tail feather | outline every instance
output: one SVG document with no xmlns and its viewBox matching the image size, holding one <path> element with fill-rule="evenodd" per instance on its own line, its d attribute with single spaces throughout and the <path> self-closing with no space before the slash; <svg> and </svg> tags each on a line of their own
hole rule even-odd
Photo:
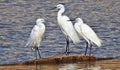
<svg viewBox="0 0 120 70">
<path fill-rule="evenodd" d="M 27 47 L 32 46 L 32 41 L 28 40 L 25 46 L 23 47 Z"/>
<path fill-rule="evenodd" d="M 102 41 L 103 40 L 99 39 L 93 42 L 96 46 L 101 47 L 102 43 L 101 45 Z"/>
<path fill-rule="evenodd" d="M 27 44 L 23 47 L 28 47 L 29 45 L 29 43 L 25 43 Z"/>
</svg>

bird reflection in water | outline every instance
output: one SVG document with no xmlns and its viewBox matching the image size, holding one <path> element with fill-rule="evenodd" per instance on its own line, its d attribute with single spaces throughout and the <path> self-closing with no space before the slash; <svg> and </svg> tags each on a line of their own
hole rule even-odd
<svg viewBox="0 0 120 70">
<path fill-rule="evenodd" d="M 77 70 L 77 64 L 64 64 L 58 69 L 61 70 Z"/>
<path fill-rule="evenodd" d="M 58 70 L 103 70 L 102 67 L 94 65 L 89 65 L 88 63 L 86 64 L 64 64 L 60 66 Z"/>
<path fill-rule="evenodd" d="M 83 69 L 78 69 L 81 70 L 104 70 L 99 66 L 90 66 L 92 67 L 88 67 Z"/>
</svg>

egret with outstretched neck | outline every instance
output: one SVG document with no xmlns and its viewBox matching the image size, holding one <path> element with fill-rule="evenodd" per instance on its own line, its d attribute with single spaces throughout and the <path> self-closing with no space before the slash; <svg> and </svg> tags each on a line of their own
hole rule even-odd
<svg viewBox="0 0 120 70">
<path fill-rule="evenodd" d="M 85 55 L 86 55 L 88 47 L 90 47 L 90 51 L 89 56 L 91 54 L 91 50 L 93 45 L 97 46 L 95 47 L 100 47 L 101 45 L 102 40 L 101 42 L 101 40 L 96 34 L 91 27 L 84 23 L 82 19 L 81 18 L 77 18 L 75 19 L 76 23 L 74 25 L 75 29 L 80 37 L 83 37 L 86 41 L 86 46 Z"/>
<path fill-rule="evenodd" d="M 35 49 L 36 55 L 36 60 L 37 58 L 37 51 L 39 55 L 39 58 L 41 58 L 40 51 L 38 48 L 39 47 L 43 36 L 45 31 L 45 25 L 44 24 L 45 20 L 41 18 L 40 18 L 36 20 L 36 24 L 31 31 L 30 37 L 29 37 L 27 42 L 25 46 L 26 48 L 28 46 L 32 48 L 33 49 Z"/>
<path fill-rule="evenodd" d="M 61 30 L 65 36 L 66 40 L 66 53 L 65 51 L 66 55 L 69 55 L 69 42 L 71 41 L 75 44 L 80 42 L 80 40 L 78 36 L 76 31 L 75 30 L 73 25 L 71 21 L 68 20 L 70 20 L 69 17 L 68 18 L 65 14 L 64 16 L 63 14 L 65 10 L 65 9 L 64 5 L 60 4 L 58 4 L 57 7 L 57 9 L 59 9 L 57 16 L 58 25 L 59 25 Z"/>
</svg>

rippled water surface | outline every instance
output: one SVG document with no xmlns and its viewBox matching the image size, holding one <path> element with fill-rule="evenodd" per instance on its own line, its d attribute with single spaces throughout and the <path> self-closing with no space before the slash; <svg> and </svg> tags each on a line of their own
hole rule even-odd
<svg viewBox="0 0 120 70">
<path fill-rule="evenodd" d="M 120 57 L 120 0 L 0 0 L 0 64 L 5 63 L 16 62 L 20 61 L 24 61 L 28 60 L 35 59 L 34 51 L 33 51 L 28 47 L 25 48 L 24 45 L 25 45 L 28 38 L 31 30 L 32 28 L 35 24 L 36 19 L 40 17 L 45 18 L 46 22 L 45 24 L 46 26 L 46 30 L 45 35 L 42 42 L 41 43 L 40 50 L 41 48 L 41 56 L 44 57 L 60 55 L 64 55 L 65 47 L 65 41 L 63 33 L 61 32 L 56 20 L 57 11 L 56 10 L 52 10 L 50 9 L 54 7 L 59 3 L 64 3 L 66 8 L 66 12 L 64 14 L 68 15 L 70 18 L 79 17 L 83 18 L 84 22 L 92 27 L 100 38 L 103 40 L 102 47 L 100 48 L 93 48 L 92 53 L 97 57 L 106 58 L 110 57 L 114 57 L 116 58 Z M 76 45 L 70 44 L 70 49 L 71 55 L 78 54 L 84 54 L 85 48 L 85 41 L 83 40 L 80 41 L 82 42 Z"/>
</svg>

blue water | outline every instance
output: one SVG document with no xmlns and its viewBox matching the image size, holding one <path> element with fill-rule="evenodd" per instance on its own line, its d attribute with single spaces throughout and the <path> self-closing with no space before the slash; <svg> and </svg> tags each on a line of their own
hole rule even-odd
<svg viewBox="0 0 120 70">
<path fill-rule="evenodd" d="M 57 24 L 56 17 L 57 13 L 56 10 L 51 10 L 51 8 L 56 6 L 59 3 L 65 3 L 66 10 L 65 14 L 69 16 L 71 18 L 73 18 L 77 16 L 83 18 L 84 22 L 93 28 L 97 34 L 102 40 L 102 47 L 98 48 L 94 48 L 92 49 L 92 53 L 95 57 L 100 58 L 107 58 L 111 57 L 116 58 L 120 58 L 120 16 L 119 18 L 120 10 L 120 1 L 118 0 L 111 1 L 83 0 L 79 1 L 79 0 L 69 0 L 64 1 L 64 0 L 59 1 L 53 0 L 19 0 L 21 1 L 13 0 L 4 0 L 0 1 L 0 64 L 5 63 L 15 62 L 22 61 L 30 60 L 35 59 L 34 51 L 30 48 L 28 47 L 25 48 L 24 45 L 25 45 L 28 38 L 31 30 L 32 28 L 35 24 L 36 19 L 40 17 L 45 18 L 46 22 L 45 24 L 46 26 L 46 30 L 45 35 L 42 42 L 41 41 L 41 46 L 39 47 L 41 50 L 41 56 L 44 57 L 53 56 L 64 55 L 65 47 L 65 41 L 63 33 L 61 32 L 59 27 Z M 71 43 L 70 46 L 70 55 L 80 54 L 84 54 L 85 48 L 85 42 L 86 41 L 82 40 L 81 41 L 79 44 L 75 45 Z"/>
</svg>

